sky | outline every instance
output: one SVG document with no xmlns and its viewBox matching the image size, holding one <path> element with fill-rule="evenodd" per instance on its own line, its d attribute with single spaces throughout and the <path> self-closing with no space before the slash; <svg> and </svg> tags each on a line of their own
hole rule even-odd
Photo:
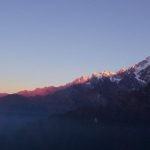
<svg viewBox="0 0 150 150">
<path fill-rule="evenodd" d="M 39 87 L 51 86 L 52 85 L 56 86 L 64 84 L 73 80 L 83 75 L 88 75 L 94 72 L 98 72 L 106 70 L 112 71 L 116 71 L 123 67 L 127 67 L 140 61 L 150 55 L 150 0 L 12 0 L 1 0 L 0 3 L 0 93 L 7 92 L 11 93 L 26 89 L 29 90 Z"/>
</svg>

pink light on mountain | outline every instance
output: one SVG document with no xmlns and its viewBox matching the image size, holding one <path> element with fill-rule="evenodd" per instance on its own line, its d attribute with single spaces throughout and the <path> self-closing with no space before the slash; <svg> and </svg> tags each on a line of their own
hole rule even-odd
<svg viewBox="0 0 150 150">
<path fill-rule="evenodd" d="M 0 93 L 0 97 L 3 97 L 9 95 L 6 93 Z"/>
<path fill-rule="evenodd" d="M 40 96 L 44 96 L 49 94 L 53 94 L 55 92 L 59 89 L 61 89 L 61 87 L 56 87 L 50 86 L 52 87 L 37 88 L 35 90 L 31 91 L 26 90 L 18 92 L 17 94 L 27 97 Z"/>
</svg>

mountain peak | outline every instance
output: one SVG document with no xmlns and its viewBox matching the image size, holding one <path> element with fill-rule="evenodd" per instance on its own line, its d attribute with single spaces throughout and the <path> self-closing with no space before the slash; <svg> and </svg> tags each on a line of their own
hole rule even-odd
<svg viewBox="0 0 150 150">
<path fill-rule="evenodd" d="M 148 61 L 150 61 L 150 56 L 145 59 Z"/>
<path fill-rule="evenodd" d="M 142 82 L 145 83 L 148 81 L 149 81 L 150 81 L 149 76 L 150 78 L 150 68 L 149 70 L 150 66 L 150 56 L 148 57 L 144 60 L 140 62 L 134 66 L 135 72 L 134 73 L 136 77 L 137 80 Z M 148 77 L 148 80 L 147 79 Z"/>
<path fill-rule="evenodd" d="M 97 78 L 99 80 L 103 80 L 104 78 L 108 78 L 112 82 L 120 83 L 120 81 L 126 76 L 130 76 L 131 74 L 134 78 L 134 79 L 138 80 L 139 83 L 145 84 L 150 82 L 150 69 L 148 69 L 150 66 L 150 57 L 147 57 L 146 59 L 128 68 L 123 68 L 116 72 L 106 71 L 100 72 L 96 72 L 94 73 L 90 76 L 83 76 L 80 78 L 76 79 L 73 83 L 74 84 L 82 84 L 87 82 L 91 79 L 93 78 Z"/>
<path fill-rule="evenodd" d="M 129 70 L 126 68 L 121 68 L 120 70 L 115 73 L 117 74 L 121 74 Z"/>
<path fill-rule="evenodd" d="M 150 83 L 150 56 L 144 60 L 128 68 L 123 68 L 116 72 L 107 71 L 97 72 L 94 73 L 88 76 L 81 76 L 81 77 L 74 80 L 74 81 L 62 86 L 56 87 L 52 86 L 43 88 L 38 88 L 34 90 L 30 91 L 26 91 L 28 90 L 18 92 L 17 94 L 20 95 L 27 97 L 40 96 L 44 96 L 50 94 L 52 94 L 59 90 L 61 90 L 65 88 L 69 87 L 76 84 L 82 84 L 86 83 L 90 84 L 91 79 L 95 78 L 99 80 L 103 80 L 107 78 L 108 79 L 112 82 L 114 82 L 118 84 L 124 79 L 129 78 L 130 81 L 131 77 L 135 83 L 135 78 L 139 84 L 145 84 Z M 1 97 L 8 95 L 9 94 L 2 93 L 0 96 Z"/>
<path fill-rule="evenodd" d="M 102 72 L 96 72 L 92 74 L 92 77 L 96 77 L 100 78 L 105 77 L 110 77 L 114 75 L 116 73 L 108 71 L 104 71 Z"/>
<path fill-rule="evenodd" d="M 73 81 L 72 84 L 81 84 L 86 82 L 91 78 L 88 76 L 81 76 L 81 77 Z"/>
</svg>

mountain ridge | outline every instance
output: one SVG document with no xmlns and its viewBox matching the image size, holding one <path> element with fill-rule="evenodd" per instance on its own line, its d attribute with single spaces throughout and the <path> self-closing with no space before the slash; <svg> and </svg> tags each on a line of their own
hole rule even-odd
<svg viewBox="0 0 150 150">
<path fill-rule="evenodd" d="M 48 93 L 43 93 L 43 89 L 37 89 L 34 91 L 40 91 L 44 95 L 32 95 L 24 96 L 20 94 L 13 94 L 2 97 L 0 97 L 0 108 L 1 112 L 22 113 L 28 114 L 33 113 L 45 113 L 46 115 L 67 114 L 67 116 L 79 116 L 90 117 L 88 116 L 96 117 L 100 119 L 106 119 L 121 120 L 126 118 L 127 120 L 143 119 L 147 120 L 150 116 L 150 93 L 149 89 L 150 85 L 150 59 L 148 58 L 135 65 L 130 67 L 126 69 L 121 69 L 115 73 L 109 72 L 105 72 L 95 73 L 89 76 L 84 76 L 73 81 L 63 86 L 58 87 L 48 87 L 44 90 Z M 28 90 L 23 92 L 27 93 L 28 95 Z M 31 90 L 29 94 L 33 94 Z M 136 77 L 138 73 L 138 78 Z"/>
<path fill-rule="evenodd" d="M 140 74 L 145 74 L 141 72 L 148 67 L 150 67 L 150 56 L 148 57 L 142 61 L 136 64 L 131 66 L 128 68 L 122 68 L 119 70 L 115 72 L 108 71 L 96 72 L 92 74 L 89 76 L 82 76 L 76 79 L 71 82 L 64 85 L 58 86 L 52 86 L 40 88 L 36 88 L 33 90 L 26 90 L 20 91 L 12 94 L 16 94 L 27 97 L 44 96 L 51 94 L 53 94 L 58 91 L 66 88 L 76 84 L 83 84 L 85 83 L 90 84 L 89 80 L 90 81 L 93 78 L 97 78 L 98 80 L 102 80 L 104 78 L 108 78 L 113 82 L 119 83 L 122 79 L 121 75 L 122 76 L 124 74 L 132 74 L 135 78 L 136 79 L 142 84 L 146 84 L 146 81 L 150 82 L 149 76 L 150 76 L 150 73 L 147 74 L 149 75 L 147 78 L 146 76 L 144 81 L 144 78 L 144 77 L 140 77 Z M 3 97 L 8 95 L 8 93 L 0 93 L 0 97 Z"/>
</svg>

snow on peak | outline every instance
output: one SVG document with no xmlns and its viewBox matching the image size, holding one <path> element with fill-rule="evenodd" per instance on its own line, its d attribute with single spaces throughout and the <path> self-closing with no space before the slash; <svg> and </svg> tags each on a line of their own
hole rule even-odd
<svg viewBox="0 0 150 150">
<path fill-rule="evenodd" d="M 148 61 L 150 61 L 150 56 L 145 59 Z"/>
<path fill-rule="evenodd" d="M 88 76 L 81 76 L 81 77 L 73 81 L 73 84 L 81 84 L 86 82 L 91 78 Z"/>
<path fill-rule="evenodd" d="M 105 77 L 110 77 L 116 74 L 114 72 L 104 71 L 102 72 L 96 72 L 92 74 L 92 77 L 96 77 L 100 79 L 100 78 Z"/>
<path fill-rule="evenodd" d="M 141 72 L 146 69 L 146 68 L 150 66 L 150 57 L 147 57 L 145 60 L 128 68 L 123 68 L 116 72 L 105 71 L 101 72 L 96 72 L 89 76 L 83 76 L 77 79 L 72 82 L 74 84 L 80 84 L 87 83 L 85 84 L 90 85 L 90 79 L 95 78 L 97 78 L 99 80 L 104 80 L 102 79 L 106 78 L 110 79 L 111 82 L 119 83 L 124 77 L 124 74 L 131 74 L 133 72 L 135 74 L 135 78 L 139 81 L 143 83 L 145 82 L 145 81 L 141 79 Z"/>
<path fill-rule="evenodd" d="M 105 77 L 109 78 L 111 82 L 115 82 L 118 83 L 122 80 L 122 76 L 120 76 L 129 70 L 125 68 L 120 69 L 119 71 L 115 72 L 110 72 L 106 71 L 98 73 L 95 73 L 91 76 L 96 77 L 99 79 L 103 79 L 101 78 Z"/>
<path fill-rule="evenodd" d="M 119 83 L 122 79 L 121 76 L 123 73 L 127 71 L 127 69 L 123 68 L 117 72 L 112 72 L 108 71 L 98 72 L 93 73 L 91 76 L 83 76 L 73 81 L 72 84 L 78 84 L 87 83 L 87 85 L 90 85 L 90 79 L 95 78 L 97 78 L 99 80 L 103 80 L 104 78 L 108 78 L 113 82 Z"/>
<path fill-rule="evenodd" d="M 116 71 L 116 75 L 119 74 L 117 75 L 124 73 L 128 71 L 128 69 L 127 68 L 124 68 L 120 69 L 117 73 Z"/>
<path fill-rule="evenodd" d="M 129 70 L 125 68 L 123 68 L 121 69 L 114 74 L 114 75 L 110 77 L 110 80 L 113 82 L 119 83 L 122 79 L 122 74 L 123 74 Z"/>
<path fill-rule="evenodd" d="M 96 72 L 89 76 L 82 76 L 79 78 L 73 81 L 71 84 L 82 84 L 88 82 L 86 83 L 90 84 L 90 81 L 89 83 L 90 79 L 94 78 L 101 79 L 104 77 L 110 77 L 116 74 L 113 72 L 104 71 L 102 72 Z"/>
<path fill-rule="evenodd" d="M 136 77 L 137 80 L 142 82 L 145 83 L 145 81 L 140 79 L 143 69 L 144 70 L 148 67 L 150 66 L 150 57 L 147 57 L 145 60 L 135 65 L 134 66 L 135 72 L 134 73 Z"/>
</svg>

